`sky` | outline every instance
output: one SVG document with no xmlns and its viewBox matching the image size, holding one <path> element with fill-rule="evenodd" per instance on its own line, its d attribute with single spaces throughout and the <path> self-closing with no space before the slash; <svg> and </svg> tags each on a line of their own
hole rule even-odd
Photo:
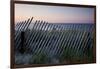
<svg viewBox="0 0 100 69">
<path fill-rule="evenodd" d="M 62 6 L 64 7 L 60 6 L 54 6 L 40 5 L 34 5 L 30 4 L 32 5 L 28 4 L 15 4 L 15 22 L 17 22 L 21 21 L 26 20 L 31 17 L 34 17 L 35 20 L 43 20 L 49 23 L 94 23 L 94 8 L 90 8 L 76 7 L 72 7 Z"/>
</svg>

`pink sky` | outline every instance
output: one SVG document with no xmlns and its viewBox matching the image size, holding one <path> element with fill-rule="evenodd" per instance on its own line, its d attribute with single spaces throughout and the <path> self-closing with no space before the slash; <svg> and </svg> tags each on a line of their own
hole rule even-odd
<svg viewBox="0 0 100 69">
<path fill-rule="evenodd" d="M 94 23 L 94 8 L 86 8 L 72 7 L 62 7 L 58 6 L 60 7 L 56 6 L 51 6 L 39 5 L 35 5 L 21 4 L 16 4 L 15 7 L 15 21 L 18 22 L 24 20 L 26 20 L 31 17 L 34 17 L 35 20 L 42 20 L 46 21 L 50 23 Z"/>
</svg>

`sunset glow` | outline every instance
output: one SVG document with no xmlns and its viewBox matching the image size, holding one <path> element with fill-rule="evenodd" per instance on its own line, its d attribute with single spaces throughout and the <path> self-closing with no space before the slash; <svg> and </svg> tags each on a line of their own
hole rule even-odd
<svg viewBox="0 0 100 69">
<path fill-rule="evenodd" d="M 69 7 L 65 6 L 67 7 L 54 6 L 36 5 L 22 4 L 15 4 L 15 22 L 19 22 L 20 21 L 28 19 L 26 18 L 34 17 L 35 20 L 42 20 L 46 21 L 50 23 L 94 23 L 94 8 L 85 8 L 79 7 L 81 8 L 77 7 Z"/>
</svg>

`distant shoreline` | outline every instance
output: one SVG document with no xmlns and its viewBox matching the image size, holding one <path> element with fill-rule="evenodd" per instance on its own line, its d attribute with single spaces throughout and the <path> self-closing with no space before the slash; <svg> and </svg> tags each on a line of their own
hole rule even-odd
<svg viewBox="0 0 100 69">
<path fill-rule="evenodd" d="M 47 23 L 50 24 L 96 24 L 94 23 Z M 16 23 L 14 24 L 19 24 L 17 23 Z M 31 22 L 31 24 L 32 24 L 32 23 Z"/>
</svg>

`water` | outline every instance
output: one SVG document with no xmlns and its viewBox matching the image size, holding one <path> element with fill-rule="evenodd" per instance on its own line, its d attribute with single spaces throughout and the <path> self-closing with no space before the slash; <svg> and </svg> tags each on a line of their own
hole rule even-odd
<svg viewBox="0 0 100 69">
<path fill-rule="evenodd" d="M 88 31 L 93 31 L 94 27 L 94 24 L 88 23 L 87 24 L 83 23 L 76 23 L 78 24 L 70 23 L 48 23 L 50 24 L 45 27 L 49 27 L 52 25 L 54 26 L 52 27 L 51 28 L 53 29 L 60 30 L 58 29 L 64 28 L 66 30 L 75 30 Z M 30 28 L 32 26 L 31 24 Z M 49 28 L 49 29 L 50 29 L 50 28 Z"/>
<path fill-rule="evenodd" d="M 58 25 L 65 28 L 65 29 L 70 30 L 77 30 L 86 31 L 84 30 L 89 31 L 93 31 L 94 27 L 94 24 L 88 23 L 87 24 L 83 23 L 76 23 L 78 24 L 74 23 L 56 23 L 53 25 Z"/>
</svg>

